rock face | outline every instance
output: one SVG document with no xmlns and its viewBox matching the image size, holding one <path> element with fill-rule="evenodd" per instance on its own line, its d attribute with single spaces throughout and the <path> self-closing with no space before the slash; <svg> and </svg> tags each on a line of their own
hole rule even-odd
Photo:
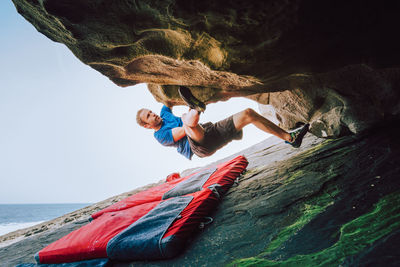
<svg viewBox="0 0 400 267">
<path fill-rule="evenodd" d="M 395 132 L 383 127 L 373 131 L 366 131 L 363 135 L 343 137 L 337 140 L 326 140 L 307 135 L 301 148 L 296 150 L 274 137 L 239 153 L 246 156 L 249 162 L 247 170 L 240 178 L 239 184 L 228 191 L 214 215 L 214 222 L 199 233 L 181 255 L 171 260 L 133 263 L 114 262 L 113 266 L 225 266 L 323 266 L 400 266 L 400 258 L 398 250 L 400 240 L 400 143 Z M 45 246 L 86 223 L 87 219 L 63 225 L 60 229 L 52 229 L 0 249 L 0 258 L 5 266 L 12 266 L 24 262 L 34 262 L 33 255 Z M 98 209 L 103 205 L 96 204 Z"/>
<path fill-rule="evenodd" d="M 301 148 L 296 150 L 273 138 L 242 152 L 249 160 L 248 170 L 241 178 L 239 185 L 230 190 L 214 215 L 214 222 L 200 233 L 181 256 L 167 261 L 153 262 L 134 262 L 135 266 L 272 266 L 399 266 L 400 224 L 400 145 L 398 134 L 392 128 L 399 123 L 400 105 L 400 56 L 397 29 L 400 24 L 400 1 L 346 0 L 240 1 L 156 0 L 13 0 L 18 12 L 51 40 L 65 44 L 81 61 L 107 76 L 117 85 L 128 86 L 145 82 L 157 101 L 173 105 L 182 104 L 177 92 L 178 85 L 188 86 L 199 99 L 209 103 L 240 96 L 273 106 L 274 111 L 263 105 L 265 113 L 274 114 L 283 128 L 292 128 L 301 123 L 310 122 L 312 135 L 307 136 Z M 81 211 L 82 217 L 59 228 L 43 226 L 40 234 L 27 232 L 24 240 L 0 248 L 1 265 L 10 266 L 24 262 L 33 262 L 33 255 L 46 245 L 87 222 L 87 214 Z M 335 140 L 325 140 L 317 137 L 342 137 Z M 130 266 L 131 263 L 114 263 L 114 266 Z"/>
<path fill-rule="evenodd" d="M 311 133 L 320 137 L 336 137 L 360 132 L 383 120 L 389 120 L 399 116 L 400 110 L 400 76 L 398 47 L 400 43 L 396 30 L 400 22 L 400 3 L 396 1 L 357 0 L 353 1 L 337 0 L 250 1 L 174 0 L 159 1 L 149 0 L 106 1 L 96 0 L 13 0 L 18 11 L 42 33 L 54 41 L 63 43 L 82 61 L 107 76 L 115 83 L 121 86 L 128 86 L 145 82 L 157 101 L 174 105 L 182 104 L 176 91 L 179 85 L 189 86 L 197 97 L 208 103 L 240 96 L 252 98 L 262 104 L 271 104 L 275 108 L 280 125 L 286 128 L 294 128 L 298 123 L 311 122 Z"/>
</svg>

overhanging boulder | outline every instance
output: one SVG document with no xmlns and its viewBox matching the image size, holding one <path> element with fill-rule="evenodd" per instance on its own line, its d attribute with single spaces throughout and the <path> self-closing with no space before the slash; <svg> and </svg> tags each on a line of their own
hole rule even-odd
<svg viewBox="0 0 400 267">
<path fill-rule="evenodd" d="M 157 1 L 44 0 L 13 0 L 18 12 L 51 40 L 65 44 L 79 59 L 108 77 L 119 86 L 128 86 L 145 82 L 157 101 L 174 105 L 182 104 L 177 92 L 178 85 L 190 86 L 196 96 L 208 104 L 238 96 L 254 99 L 260 103 L 274 105 L 280 125 L 286 128 L 294 128 L 298 123 L 311 122 L 311 133 L 321 137 L 336 137 L 362 131 L 380 121 L 398 117 L 400 110 L 400 96 L 397 89 L 400 82 L 399 55 L 397 51 L 400 44 L 394 27 L 400 23 L 398 1 L 356 1 L 332 0 L 326 1 L 308 0 L 286 1 L 197 1 L 193 0 Z"/>
</svg>

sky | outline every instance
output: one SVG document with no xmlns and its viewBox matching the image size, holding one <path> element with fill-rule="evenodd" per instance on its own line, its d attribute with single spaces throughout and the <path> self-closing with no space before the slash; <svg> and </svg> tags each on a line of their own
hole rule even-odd
<svg viewBox="0 0 400 267">
<path fill-rule="evenodd" d="M 201 159 L 194 156 L 191 162 L 176 152 L 175 148 L 161 146 L 153 137 L 153 131 L 138 126 L 135 119 L 137 110 L 144 106 L 158 113 L 163 105 L 157 102 L 149 92 L 145 84 L 122 88 L 112 83 L 109 79 L 78 60 L 63 44 L 55 43 L 40 33 L 17 12 L 11 1 L 0 1 L 0 57 L 2 61 L 0 70 L 0 204 L 17 203 L 94 203 L 105 199 L 163 179 L 170 173 L 182 171 L 189 168 L 200 167 L 228 156 L 270 137 L 251 125 L 245 127 L 243 141 L 234 141 L 210 157 Z M 227 101 L 208 105 L 206 111 L 201 118 L 201 122 L 211 121 L 215 122 L 249 107 L 258 110 L 257 102 L 242 98 L 234 98 Z M 181 115 L 188 109 L 184 106 L 174 107 L 174 115 Z"/>
</svg>

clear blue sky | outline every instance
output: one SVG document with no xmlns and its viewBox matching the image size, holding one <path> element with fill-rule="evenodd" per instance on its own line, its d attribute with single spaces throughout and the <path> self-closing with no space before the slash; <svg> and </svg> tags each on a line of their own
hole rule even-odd
<svg viewBox="0 0 400 267">
<path fill-rule="evenodd" d="M 204 165 L 230 155 L 268 137 L 267 135 L 251 126 L 246 127 L 243 141 L 234 142 L 207 159 L 187 160 L 172 148 L 162 147 L 154 138 L 151 131 L 136 125 L 135 118 L 136 111 L 143 106 L 159 112 L 162 105 L 156 102 L 144 84 L 126 88 L 121 88 L 115 85 L 107 78 L 81 62 L 62 44 L 55 43 L 40 33 L 17 12 L 11 1 L 0 1 L 0 47 L 2 63 L 0 67 L 1 82 L 0 93 L 0 203 L 62 203 L 97 202 L 107 198 L 162 179 L 170 173 Z M 241 98 L 209 105 L 201 121 L 215 121 L 222 119 L 247 107 L 258 108 L 255 102 Z M 174 107 L 174 113 L 180 116 L 187 107 Z"/>
</svg>

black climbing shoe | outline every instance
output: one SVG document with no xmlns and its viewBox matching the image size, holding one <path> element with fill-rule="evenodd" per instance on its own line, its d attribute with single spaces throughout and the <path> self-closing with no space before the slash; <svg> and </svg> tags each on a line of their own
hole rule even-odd
<svg viewBox="0 0 400 267">
<path fill-rule="evenodd" d="M 301 128 L 290 133 L 290 134 L 292 138 L 292 142 L 285 141 L 285 143 L 287 143 L 291 145 L 295 148 L 299 148 L 301 145 L 303 138 L 308 131 L 310 125 L 307 123 Z"/>
<path fill-rule="evenodd" d="M 191 109 L 195 109 L 199 112 L 204 112 L 206 108 L 206 105 L 201 101 L 194 97 L 191 92 L 190 89 L 184 86 L 180 86 L 178 90 L 179 94 L 182 99 Z"/>
</svg>

